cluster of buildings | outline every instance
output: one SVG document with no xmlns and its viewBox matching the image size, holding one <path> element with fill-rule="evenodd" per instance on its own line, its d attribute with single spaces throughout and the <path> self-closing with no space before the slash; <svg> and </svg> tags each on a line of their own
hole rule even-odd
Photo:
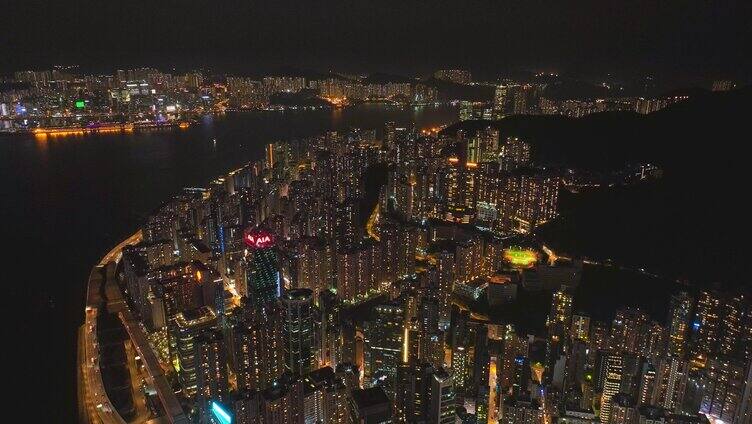
<svg viewBox="0 0 752 424">
<path fill-rule="evenodd" d="M 275 95 L 282 93 L 293 94 L 305 91 L 322 100 L 322 104 L 340 106 L 355 101 L 387 101 L 405 104 L 424 104 L 436 102 L 437 89 L 411 79 L 389 79 L 331 74 L 313 77 L 293 76 L 268 76 L 258 79 L 221 75 L 213 75 L 197 70 L 178 75 L 152 68 L 117 70 L 113 75 L 84 75 L 75 67 L 56 67 L 52 70 L 16 72 L 11 80 L 0 83 L 0 117 L 5 123 L 6 130 L 12 129 L 15 121 L 17 127 L 52 126 L 69 126 L 92 122 L 136 122 L 143 121 L 162 122 L 230 109 L 261 109 L 273 106 Z"/>
<path fill-rule="evenodd" d="M 524 82 L 505 80 L 499 84 L 473 82 L 469 70 L 445 69 L 436 71 L 431 78 L 418 79 L 376 74 L 368 76 L 361 75 L 292 73 L 285 75 L 269 75 L 258 78 L 213 74 L 199 70 L 178 74 L 147 67 L 117 71 L 111 75 L 85 75 L 76 66 L 57 66 L 50 70 L 16 72 L 11 80 L 0 81 L 0 129 L 8 131 L 38 127 L 69 127 L 94 123 L 137 122 L 167 123 L 208 113 L 234 110 L 296 108 L 342 107 L 353 103 L 377 101 L 405 105 L 435 104 L 441 98 L 458 100 L 460 120 L 483 119 L 499 119 L 509 115 L 561 115 L 577 117 L 603 111 L 633 111 L 643 114 L 655 112 L 667 106 L 688 99 L 687 95 L 675 95 L 656 98 L 624 97 L 560 99 L 549 95 L 549 82 Z M 456 87 L 480 86 L 493 92 L 490 101 L 471 101 L 472 95 L 451 89 L 440 93 L 441 82 L 450 82 Z M 713 91 L 731 90 L 736 86 L 730 81 L 715 81 Z"/>
<path fill-rule="evenodd" d="M 546 96 L 547 83 L 505 83 L 495 87 L 494 98 L 489 102 L 482 102 L 464 101 L 460 102 L 459 120 L 471 120 L 476 119 L 497 120 L 509 115 L 559 115 L 578 118 L 594 113 L 614 111 L 629 111 L 645 114 L 655 112 L 675 103 L 689 99 L 688 95 L 674 95 L 654 98 L 636 97 L 588 98 L 558 99 Z"/>
<path fill-rule="evenodd" d="M 555 215 L 558 180 L 531 169 L 529 146 L 514 138 L 500 144 L 492 130 L 471 136 L 461 133 L 451 136 L 422 133 L 387 123 L 380 140 L 374 131 L 352 129 L 343 135 L 333 132 L 298 142 L 266 145 L 264 158 L 217 179 L 207 188 L 185 189 L 148 218 L 142 229 L 143 241 L 123 249 L 120 276 L 132 311 L 141 320 L 162 363 L 172 368 L 187 410 L 199 421 L 217 420 L 218 410 L 231 414 L 236 422 L 337 422 L 375 416 L 399 417 L 395 403 L 407 373 L 406 364 L 421 365 L 420 374 L 410 374 L 422 384 L 421 406 L 410 414 L 456 416 L 451 368 L 444 361 L 445 346 L 452 321 L 452 294 L 456 283 L 493 275 L 502 263 L 502 237 L 520 230 L 513 223 L 526 216 L 529 227 Z M 411 193 L 403 193 L 403 178 L 410 180 Z M 389 181 L 379 189 L 378 172 Z M 491 212 L 501 203 L 505 199 L 498 217 Z M 476 213 L 478 201 L 485 205 L 483 214 Z"/>
<path fill-rule="evenodd" d="M 228 107 L 236 109 L 263 108 L 269 106 L 271 96 L 278 93 L 294 94 L 304 92 L 309 92 L 332 105 L 339 107 L 355 102 L 386 101 L 402 104 L 426 104 L 436 102 L 437 92 L 435 88 L 411 79 L 377 79 L 355 75 L 331 74 L 311 77 L 295 76 L 268 76 L 260 80 L 244 77 L 227 77 L 227 91 Z"/>
<path fill-rule="evenodd" d="M 490 127 L 472 133 L 459 130 L 456 134 L 434 137 L 416 137 L 407 129 L 386 127 L 384 139 L 390 162 L 389 178 L 382 199 L 382 209 L 391 210 L 405 219 L 415 221 L 435 219 L 458 223 L 471 224 L 489 229 L 496 234 L 526 233 L 556 217 L 561 179 L 557 173 L 533 166 L 531 145 L 525 141 L 512 137 L 503 138 L 497 129 Z"/>
<path fill-rule="evenodd" d="M 666 317 L 652 317 L 636 307 L 619 309 L 609 324 L 575 310 L 573 294 L 582 268 L 536 249 L 512 247 L 509 236 L 523 234 L 556 216 L 560 177 L 533 165 L 530 144 L 515 138 L 502 139 L 494 128 L 458 134 L 422 133 L 387 122 L 379 138 L 374 131 L 352 129 L 343 134 L 331 132 L 304 141 L 266 145 L 264 158 L 214 180 L 208 188 L 185 189 L 148 218 L 142 229 L 143 241 L 124 249 L 118 274 L 132 310 L 147 331 L 150 345 L 169 374 L 187 415 L 198 423 L 551 423 L 605 424 L 749 422 L 752 409 L 752 311 L 747 298 L 710 292 L 674 294 Z M 530 310 L 525 313 L 546 315 L 545 330 L 539 334 L 524 334 L 509 323 L 493 321 L 474 309 L 479 303 L 504 308 L 524 292 L 552 293 L 549 310 Z"/>
<path fill-rule="evenodd" d="M 135 122 L 165 122 L 212 110 L 215 105 L 215 88 L 205 85 L 202 74 L 196 71 L 180 75 L 174 75 L 149 68 L 118 70 L 114 75 L 83 75 L 74 67 L 57 67 L 53 70 L 16 72 L 12 81 L 0 93 L 0 117 L 9 125 L 15 122 L 24 127 L 45 126 L 72 126 L 84 123 Z"/>
</svg>

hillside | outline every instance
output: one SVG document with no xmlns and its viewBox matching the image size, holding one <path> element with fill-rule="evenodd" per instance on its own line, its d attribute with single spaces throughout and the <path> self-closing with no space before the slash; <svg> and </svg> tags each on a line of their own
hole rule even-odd
<svg viewBox="0 0 752 424">
<path fill-rule="evenodd" d="M 748 179 L 745 167 L 748 161 L 745 146 L 748 136 L 747 110 L 752 100 L 752 88 L 729 92 L 704 94 L 656 113 L 645 116 L 629 113 L 602 113 L 578 119 L 537 116 L 514 116 L 495 122 L 466 122 L 450 127 L 447 131 L 463 128 L 469 131 L 489 124 L 498 128 L 503 136 L 518 136 L 532 142 L 536 162 L 599 169 L 615 168 L 629 161 L 652 161 L 664 168 L 664 178 L 659 181 L 634 187 L 607 190 L 576 195 L 562 194 L 561 202 L 562 218 L 540 231 L 541 237 L 553 246 L 568 252 L 602 259 L 609 258 L 668 276 L 705 284 L 718 282 L 745 289 L 749 287 L 743 257 L 749 226 L 745 205 Z"/>
</svg>

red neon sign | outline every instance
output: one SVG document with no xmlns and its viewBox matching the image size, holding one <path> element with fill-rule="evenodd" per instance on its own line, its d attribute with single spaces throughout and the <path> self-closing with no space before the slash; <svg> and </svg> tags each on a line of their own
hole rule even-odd
<svg viewBox="0 0 752 424">
<path fill-rule="evenodd" d="M 273 235 L 267 232 L 263 231 L 247 231 L 244 235 L 244 241 L 247 246 L 254 249 L 266 248 L 274 246 L 274 239 Z"/>
</svg>

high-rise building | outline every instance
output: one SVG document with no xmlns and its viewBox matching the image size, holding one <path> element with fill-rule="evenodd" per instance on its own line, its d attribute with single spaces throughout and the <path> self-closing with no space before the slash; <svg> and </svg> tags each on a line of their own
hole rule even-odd
<svg viewBox="0 0 752 424">
<path fill-rule="evenodd" d="M 647 314 L 636 308 L 624 308 L 617 311 L 614 319 L 612 323 L 610 348 L 617 352 L 634 354 L 640 352 L 643 341 L 647 333 L 649 318 Z"/>
<path fill-rule="evenodd" d="M 619 393 L 613 396 L 610 414 L 609 424 L 639 424 L 639 414 L 633 399 L 628 395 L 624 393 Z"/>
<path fill-rule="evenodd" d="M 546 325 L 549 337 L 555 340 L 559 340 L 564 341 L 571 324 L 572 318 L 572 296 L 564 291 L 558 291 L 553 294 L 552 299 L 551 309 L 546 321 Z"/>
<path fill-rule="evenodd" d="M 269 231 L 253 228 L 246 231 L 244 235 L 244 241 L 247 247 L 247 253 L 245 257 L 245 292 L 253 305 L 260 306 L 274 301 L 281 295 L 282 287 L 281 278 L 277 255 L 274 236 Z"/>
<path fill-rule="evenodd" d="M 284 339 L 284 351 L 285 367 L 287 371 L 296 376 L 307 374 L 313 370 L 315 359 L 314 335 L 315 336 L 313 309 L 313 292 L 309 289 L 294 289 L 285 293 L 280 299 L 284 315 L 283 333 Z"/>
<path fill-rule="evenodd" d="M 720 346 L 721 326 L 722 301 L 719 295 L 713 292 L 707 291 L 703 291 L 699 295 L 695 309 L 695 317 L 692 323 L 692 357 L 700 362 L 704 362 L 710 356 L 717 352 Z"/>
<path fill-rule="evenodd" d="M 498 423 L 505 424 L 538 424 L 544 421 L 544 412 L 538 400 L 527 397 L 521 398 L 510 397 L 505 399 L 501 408 L 502 412 Z"/>
<path fill-rule="evenodd" d="M 239 315 L 233 324 L 233 348 L 235 363 L 235 370 L 238 388 L 249 390 L 262 390 L 268 387 L 281 376 L 284 371 L 283 326 L 284 317 L 283 312 L 276 304 L 269 304 L 259 308 L 249 305 L 242 307 Z"/>
<path fill-rule="evenodd" d="M 530 144 L 516 137 L 510 137 L 500 146 L 499 163 L 502 171 L 512 171 L 518 168 L 528 165 L 531 160 L 531 148 Z"/>
<path fill-rule="evenodd" d="M 747 423 L 752 422 L 752 361 L 747 365 L 746 378 L 744 384 L 744 390 L 742 394 L 740 407 L 736 416 L 737 423 Z"/>
<path fill-rule="evenodd" d="M 651 404 L 654 391 L 655 393 L 656 379 L 656 369 L 650 362 L 643 363 L 639 378 L 638 390 L 635 397 L 637 405 L 642 405 Z"/>
<path fill-rule="evenodd" d="M 261 395 L 259 391 L 254 390 L 241 390 L 234 395 L 233 408 L 235 413 L 234 418 L 236 424 L 255 424 L 261 422 L 260 407 L 260 399 Z"/>
<path fill-rule="evenodd" d="M 687 374 L 689 370 L 689 366 L 686 361 L 674 356 L 668 356 L 668 357 L 660 359 L 656 365 L 656 370 L 654 387 L 652 397 L 650 404 L 659 406 L 669 410 L 678 410 L 684 396 L 685 386 L 687 383 Z"/>
<path fill-rule="evenodd" d="M 437 280 L 436 284 L 438 295 L 438 308 L 439 328 L 443 330 L 449 326 L 451 309 L 451 297 L 456 276 L 455 255 L 456 248 L 453 246 L 442 246 L 436 254 L 436 275 Z"/>
<path fill-rule="evenodd" d="M 329 289 L 333 274 L 333 258 L 331 246 L 322 239 L 315 237 L 302 237 L 297 244 L 297 257 L 298 262 L 297 283 L 297 287 L 302 288 L 312 289 L 316 298 L 319 292 Z"/>
<path fill-rule="evenodd" d="M 494 111 L 494 118 L 499 119 L 503 118 L 507 113 L 509 101 L 509 87 L 505 85 L 498 85 L 495 90 L 494 97 L 494 103 L 493 107 Z"/>
<path fill-rule="evenodd" d="M 693 303 L 693 299 L 687 292 L 681 292 L 672 296 L 670 301 L 667 328 L 669 336 L 668 351 L 669 354 L 680 358 L 684 355 L 689 334 L 688 327 L 690 323 Z"/>
<path fill-rule="evenodd" d="M 600 418 L 600 422 L 605 424 L 609 423 L 613 402 L 613 396 L 620 392 L 623 368 L 623 358 L 621 354 L 616 353 L 604 352 L 604 370 L 602 374 L 603 379 L 601 401 Z"/>
<path fill-rule="evenodd" d="M 196 370 L 197 378 L 197 398 L 201 408 L 209 408 L 212 401 L 225 401 L 229 391 L 227 369 L 228 360 L 226 352 L 226 346 L 222 332 L 214 330 L 203 332 L 194 338 L 194 352 L 197 366 Z"/>
<path fill-rule="evenodd" d="M 377 290 L 376 281 L 374 270 L 374 260 L 379 257 L 378 252 L 377 245 L 371 242 L 359 242 L 359 243 L 339 248 L 336 253 L 336 270 L 337 280 L 336 291 L 338 298 L 349 303 L 355 303 L 366 299 Z"/>
<path fill-rule="evenodd" d="M 702 379 L 703 395 L 699 411 L 724 422 L 733 422 L 741 403 L 746 375 L 744 368 L 737 363 L 726 359 L 710 358 L 706 363 Z"/>
<path fill-rule="evenodd" d="M 744 332 L 743 323 L 744 318 L 743 316 L 747 305 L 743 296 L 739 295 L 728 298 L 723 306 L 723 319 L 721 324 L 720 345 L 718 351 L 722 357 L 731 358 L 744 362 L 750 358 L 745 358 L 744 351 L 742 344 L 742 336 Z"/>
<path fill-rule="evenodd" d="M 196 338 L 204 332 L 214 330 L 217 325 L 217 314 L 208 305 L 200 308 L 178 313 L 171 322 L 170 331 L 171 345 L 175 347 L 172 358 L 177 365 L 179 379 L 185 393 L 189 397 L 193 398 L 197 392 L 199 369 L 201 365 L 202 356 L 197 355 L 197 350 L 203 343 L 197 345 Z"/>
<path fill-rule="evenodd" d="M 586 342 L 589 341 L 590 325 L 590 317 L 586 315 L 578 314 L 574 314 L 572 317 L 572 321 L 570 329 L 570 336 L 571 340 L 581 340 Z"/>
<path fill-rule="evenodd" d="M 463 162 L 459 157 L 450 157 L 444 171 L 445 203 L 445 219 L 449 221 L 454 221 L 468 223 L 474 215 L 475 203 L 476 177 L 478 165 L 473 162 Z"/>
<path fill-rule="evenodd" d="M 502 176 L 499 192 L 498 210 L 501 230 L 508 232 L 512 231 L 526 233 L 557 216 L 558 198 L 558 193 L 561 180 L 558 176 L 549 172 L 544 172 L 528 169 L 519 169 Z"/>
<path fill-rule="evenodd" d="M 392 408 L 390 399 L 384 391 L 382 387 L 378 386 L 366 389 L 357 389 L 351 391 L 349 398 L 350 424 L 391 424 L 393 420 Z"/>
<path fill-rule="evenodd" d="M 381 261 L 384 265 L 380 276 L 382 281 L 391 281 L 412 276 L 415 272 L 415 259 L 418 237 L 416 228 L 407 224 L 385 219 L 381 227 Z"/>
<path fill-rule="evenodd" d="M 268 388 L 261 392 L 260 405 L 260 415 L 264 418 L 260 421 L 266 424 L 278 424 L 299 423 L 303 422 L 303 384 L 301 380 L 297 379 L 287 379 L 283 378 L 274 382 Z"/>
<path fill-rule="evenodd" d="M 455 422 L 455 396 L 452 376 L 441 367 L 432 374 L 429 407 L 426 419 L 427 423 L 444 424 L 450 424 Z"/>
<path fill-rule="evenodd" d="M 405 332 L 405 314 L 403 306 L 396 303 L 377 304 L 373 311 L 373 321 L 369 322 L 365 336 L 366 356 L 366 376 L 373 379 L 386 378 L 388 384 L 391 383 L 392 387 L 397 376 L 397 365 L 403 361 L 404 338 Z M 387 388 L 388 393 L 394 390 Z"/>
<path fill-rule="evenodd" d="M 336 367 L 339 362 L 342 361 L 342 335 L 340 321 L 340 306 L 336 294 L 329 290 L 326 290 L 319 293 L 318 310 L 320 314 L 318 334 L 318 359 L 320 366 L 327 366 Z"/>
</svg>

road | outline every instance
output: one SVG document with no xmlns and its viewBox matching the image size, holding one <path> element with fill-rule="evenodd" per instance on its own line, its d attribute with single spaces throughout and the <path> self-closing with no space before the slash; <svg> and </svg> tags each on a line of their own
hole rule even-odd
<svg viewBox="0 0 752 424">
<path fill-rule="evenodd" d="M 97 337 L 97 318 L 100 310 L 106 306 L 100 293 L 105 282 L 103 275 L 104 266 L 120 259 L 124 247 L 130 244 L 138 243 L 142 238 L 140 230 L 115 247 L 103 257 L 98 266 L 93 268 L 90 274 L 87 286 L 87 297 L 85 313 L 85 322 L 79 332 L 79 377 L 81 381 L 79 388 L 79 403 L 81 422 L 89 424 L 126 424 L 125 420 L 120 416 L 111 402 L 105 390 L 99 365 L 99 347 Z"/>
<path fill-rule="evenodd" d="M 93 404 L 96 414 L 94 422 L 106 424 L 127 424 L 117 412 L 109 399 L 104 387 L 99 365 L 99 349 L 96 332 L 97 324 L 98 307 L 87 306 L 86 316 L 83 333 L 84 333 L 84 357 L 81 365 L 85 377 L 87 402 Z M 90 278 L 90 281 L 97 278 Z M 96 273 L 96 270 L 91 273 Z"/>
<path fill-rule="evenodd" d="M 132 342 L 126 340 L 125 347 L 128 367 L 131 379 L 132 387 L 132 394 L 134 403 L 135 413 L 134 417 L 128 422 L 135 423 L 142 423 L 150 419 L 151 413 L 148 408 L 141 383 L 145 377 L 137 365 L 136 358 L 137 354 L 132 346 Z"/>
<path fill-rule="evenodd" d="M 92 272 L 87 293 L 87 299 L 85 333 L 88 363 L 82 364 L 88 375 L 86 391 L 90 396 L 97 408 L 108 412 L 104 417 L 99 413 L 101 421 L 93 421 L 108 424 L 112 422 L 126 423 L 115 411 L 106 396 L 99 372 L 96 336 L 96 317 L 99 309 L 106 306 L 99 293 L 103 284 L 107 295 L 107 308 L 112 313 L 117 313 L 130 337 L 130 342 L 125 346 L 129 357 L 129 367 L 134 385 L 140 385 L 142 372 L 136 369 L 134 358 L 138 354 L 145 367 L 147 384 L 155 388 L 170 423 L 177 424 L 188 423 L 188 419 L 167 380 L 153 350 L 149 344 L 145 328 L 133 315 L 124 300 L 122 292 L 114 280 L 114 265 L 122 258 L 122 251 L 126 246 L 139 243 L 142 239 L 142 232 L 139 230 L 109 251 L 102 259 Z M 148 419 L 149 413 L 139 387 L 134 387 L 134 401 L 137 411 L 137 418 L 131 422 L 143 422 Z M 107 281 L 102 276 L 102 270 L 107 270 Z"/>
<path fill-rule="evenodd" d="M 91 397 L 87 395 L 87 386 L 86 382 L 88 378 L 87 368 L 81 365 L 85 363 L 85 325 L 81 325 L 78 330 L 78 353 L 77 355 L 79 364 L 77 376 L 79 411 L 79 424 L 95 424 L 100 422 L 93 404 Z"/>
</svg>

